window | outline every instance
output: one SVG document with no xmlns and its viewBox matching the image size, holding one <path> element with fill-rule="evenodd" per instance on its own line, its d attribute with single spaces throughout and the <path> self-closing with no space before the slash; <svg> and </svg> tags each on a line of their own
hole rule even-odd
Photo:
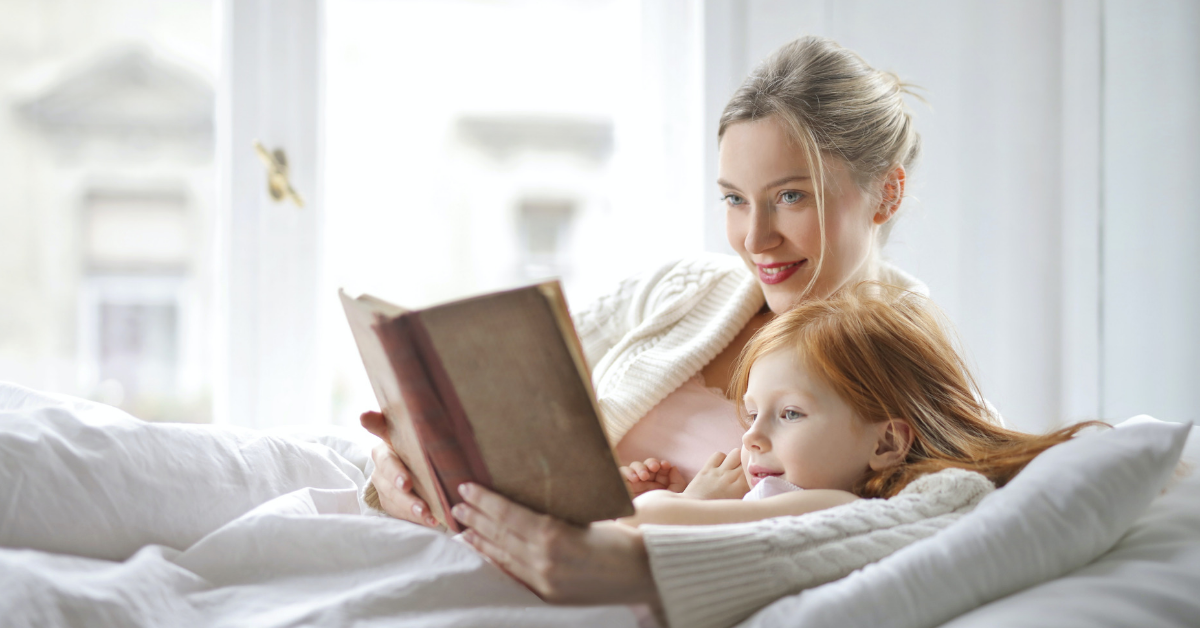
<svg viewBox="0 0 1200 628">
<path fill-rule="evenodd" d="M 212 228 L 215 206 L 213 126 L 215 58 L 213 4 L 210 0 L 182 0 L 177 2 L 97 0 L 65 8 L 59 3 L 25 2 L 0 21 L 0 109 L 0 164 L 0 278 L 0 378 L 28 386 L 89 397 L 117 405 L 144 419 L 211 421 L 211 382 Z"/>
</svg>

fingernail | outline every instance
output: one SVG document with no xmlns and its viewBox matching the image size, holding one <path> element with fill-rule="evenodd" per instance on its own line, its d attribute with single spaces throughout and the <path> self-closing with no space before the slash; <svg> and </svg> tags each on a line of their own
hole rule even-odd
<svg viewBox="0 0 1200 628">
<path fill-rule="evenodd" d="M 466 508 L 461 504 L 459 504 L 454 506 L 451 510 L 453 515 L 457 518 L 461 518 L 466 513 Z"/>
<path fill-rule="evenodd" d="M 399 489 L 404 490 L 405 486 L 405 479 L 402 475 L 395 480 L 395 486 Z"/>
<path fill-rule="evenodd" d="M 458 490 L 461 496 L 465 497 L 469 497 L 473 492 L 473 486 L 469 483 L 464 483 L 459 485 Z"/>
<path fill-rule="evenodd" d="M 413 504 L 412 511 L 415 515 L 419 517 L 424 515 L 424 508 L 419 504 Z"/>
<path fill-rule="evenodd" d="M 425 521 L 427 525 L 432 526 L 436 526 L 438 522 L 437 521 L 436 519 L 431 516 L 427 517 L 426 517 Z"/>
</svg>

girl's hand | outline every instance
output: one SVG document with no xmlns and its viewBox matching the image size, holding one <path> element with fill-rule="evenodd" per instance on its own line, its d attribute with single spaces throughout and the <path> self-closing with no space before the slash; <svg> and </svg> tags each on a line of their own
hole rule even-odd
<svg viewBox="0 0 1200 628">
<path fill-rule="evenodd" d="M 361 414 L 360 421 L 364 428 L 384 440 L 372 449 L 371 454 L 375 467 L 371 476 L 371 482 L 375 488 L 382 510 L 393 517 L 436 528 L 438 522 L 432 515 L 428 505 L 414 493 L 410 472 L 392 448 L 387 438 L 387 428 L 385 416 L 379 412 L 369 411 Z"/>
<path fill-rule="evenodd" d="M 659 600 L 641 533 L 637 530 L 611 522 L 594 523 L 587 527 L 577 527 L 548 516 L 536 513 L 476 484 L 463 484 L 459 490 L 465 501 L 453 507 L 453 515 L 469 528 L 462 538 L 546 601 L 563 604 L 625 604 L 648 603 L 657 608 Z"/>
<path fill-rule="evenodd" d="M 714 453 L 683 492 L 685 496 L 700 499 L 741 499 L 750 490 L 742 468 L 739 448 L 732 450 L 727 454 L 719 452 Z"/>
<path fill-rule="evenodd" d="M 649 491 L 663 489 L 678 493 L 683 491 L 687 484 L 678 469 L 669 462 L 653 458 L 649 458 L 643 462 L 633 462 L 628 466 L 620 466 L 620 471 L 625 480 L 630 494 L 635 497 Z"/>
</svg>

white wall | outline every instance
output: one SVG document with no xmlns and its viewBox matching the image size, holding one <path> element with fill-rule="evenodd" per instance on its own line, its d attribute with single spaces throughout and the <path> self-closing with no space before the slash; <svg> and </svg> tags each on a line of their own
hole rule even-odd
<svg viewBox="0 0 1200 628">
<path fill-rule="evenodd" d="M 1200 182 L 1200 3 L 1193 0 L 1105 1 L 1104 26 L 1103 301 L 1103 405 L 1108 416 L 1148 413 L 1164 419 L 1200 421 Z"/>
<path fill-rule="evenodd" d="M 946 0 L 899 3 L 872 0 L 818 1 L 747 0 L 733 3 L 706 2 L 706 49 L 731 50 L 740 67 L 707 72 L 708 101 L 727 99 L 741 76 L 779 45 L 804 34 L 826 35 L 863 55 L 868 62 L 925 88 L 929 106 L 913 102 L 925 152 L 910 182 L 910 196 L 885 255 L 929 284 L 935 299 L 956 323 L 985 393 L 1010 422 L 1023 429 L 1040 430 L 1071 420 L 1155 412 L 1166 418 L 1198 418 L 1183 405 L 1196 397 L 1183 383 L 1200 379 L 1200 336 L 1186 325 L 1200 311 L 1196 275 L 1200 256 L 1192 243 L 1200 231 L 1196 213 L 1200 200 L 1185 174 L 1196 171 L 1198 90 L 1197 4 L 1181 0 L 1144 9 L 1142 3 L 1089 0 L 965 3 Z M 1108 60 L 1105 138 L 1099 133 L 1102 45 Z M 708 211 L 707 247 L 725 251 L 717 215 Z M 1105 149 L 1104 212 L 1099 187 L 1101 145 Z M 714 134 L 719 108 L 707 107 L 707 126 Z M 1103 213 L 1105 264 L 1100 265 L 1099 224 Z M 1105 269 L 1102 337 L 1099 269 Z M 715 165 L 715 141 L 709 144 L 706 159 Z"/>
</svg>

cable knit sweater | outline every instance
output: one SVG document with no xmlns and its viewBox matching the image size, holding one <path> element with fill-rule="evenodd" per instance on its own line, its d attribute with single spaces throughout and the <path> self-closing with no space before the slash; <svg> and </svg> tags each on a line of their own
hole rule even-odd
<svg viewBox="0 0 1200 628">
<path fill-rule="evenodd" d="M 883 558 L 905 546 L 935 534 L 974 509 L 975 505 L 995 487 L 980 473 L 951 468 L 917 479 L 892 499 L 866 499 L 800 516 L 776 518 L 751 523 L 707 526 L 641 526 L 651 565 L 669 624 L 674 628 L 723 628 L 732 625 L 779 598 L 844 577 L 855 570 Z"/>
<path fill-rule="evenodd" d="M 961 489 L 948 478 L 962 479 L 954 472 L 941 479 L 918 480 L 907 488 L 902 500 L 865 500 L 813 515 L 726 526 L 643 526 L 651 567 L 672 627 L 727 627 L 779 597 L 841 577 L 943 527 L 970 508 L 986 488 L 977 481 L 965 481 Z M 572 316 L 591 369 L 605 430 L 614 446 L 647 412 L 716 357 L 765 303 L 759 284 L 739 257 L 708 254 L 675 262 L 623 282 L 615 292 Z M 923 283 L 884 262 L 879 264 L 878 280 L 928 295 Z M 837 525 L 840 517 L 848 517 L 845 528 Z"/>
<path fill-rule="evenodd" d="M 616 291 L 572 315 L 589 364 L 606 432 L 614 446 L 647 412 L 716 357 L 766 302 L 756 279 L 737 256 L 706 254 L 666 265 L 623 282 Z M 923 294 L 929 293 L 923 283 L 886 263 L 879 264 L 879 280 Z"/>
</svg>

